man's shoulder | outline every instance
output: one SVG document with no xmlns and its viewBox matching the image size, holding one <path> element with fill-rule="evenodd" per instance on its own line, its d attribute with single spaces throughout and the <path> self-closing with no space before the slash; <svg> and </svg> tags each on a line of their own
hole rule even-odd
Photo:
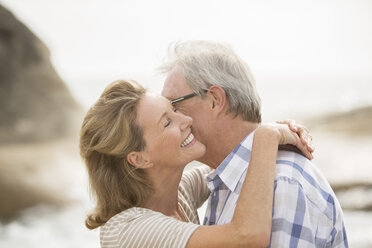
<svg viewBox="0 0 372 248">
<path fill-rule="evenodd" d="M 303 181 L 317 183 L 323 186 L 330 185 L 326 179 L 315 163 L 304 156 L 295 152 L 291 151 L 281 151 L 281 149 L 278 153 L 277 160 L 276 176 L 285 176 L 298 181 L 301 182 Z"/>
<path fill-rule="evenodd" d="M 328 207 L 334 203 L 332 199 L 336 199 L 332 189 L 330 185 L 325 177 L 316 165 L 305 157 L 295 152 L 291 151 L 278 151 L 276 174 L 275 184 L 286 184 L 288 183 L 295 184 L 295 186 L 300 188 L 307 199 L 311 201 L 319 207 L 323 209 Z"/>
</svg>

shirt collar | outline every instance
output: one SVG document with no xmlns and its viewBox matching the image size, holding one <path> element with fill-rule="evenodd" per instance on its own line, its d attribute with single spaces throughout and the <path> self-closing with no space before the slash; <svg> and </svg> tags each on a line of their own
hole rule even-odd
<svg viewBox="0 0 372 248">
<path fill-rule="evenodd" d="M 231 192 L 235 191 L 237 185 L 244 172 L 247 170 L 251 156 L 251 151 L 253 142 L 254 132 L 253 131 L 241 141 L 241 142 L 224 160 L 218 167 L 207 176 L 207 182 L 208 186 L 212 191 L 219 187 L 219 184 L 222 182 L 228 187 Z"/>
</svg>

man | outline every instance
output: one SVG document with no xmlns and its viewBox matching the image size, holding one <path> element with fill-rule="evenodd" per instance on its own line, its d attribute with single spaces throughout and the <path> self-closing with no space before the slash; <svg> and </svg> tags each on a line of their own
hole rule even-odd
<svg viewBox="0 0 372 248">
<path fill-rule="evenodd" d="M 197 139 L 206 145 L 206 153 L 199 161 L 215 169 L 207 178 L 208 186 L 211 191 L 204 224 L 208 225 L 223 224 L 231 221 L 238 197 L 248 166 L 253 139 L 254 131 L 260 124 L 261 120 L 260 99 L 258 95 L 248 66 L 227 46 L 217 43 L 202 41 L 192 41 L 176 44 L 170 52 L 169 60 L 161 69 L 168 74 L 161 94 L 169 99 L 178 110 L 193 118 L 193 132 Z M 340 205 L 329 184 L 314 164 L 303 156 L 295 152 L 280 150 L 278 154 L 276 176 L 274 187 L 273 218 L 270 247 L 348 247 L 342 212 Z"/>
</svg>

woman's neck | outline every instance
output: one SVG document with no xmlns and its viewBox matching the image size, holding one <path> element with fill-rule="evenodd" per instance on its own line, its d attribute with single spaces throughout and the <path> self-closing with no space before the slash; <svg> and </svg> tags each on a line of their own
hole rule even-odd
<svg viewBox="0 0 372 248">
<path fill-rule="evenodd" d="M 183 170 L 179 170 L 167 173 L 154 170 L 149 170 L 148 174 L 152 183 L 154 191 L 146 202 L 144 207 L 155 211 L 163 213 L 165 215 L 175 217 L 179 217 L 178 196 L 178 189 L 179 185 L 182 175 Z"/>
</svg>

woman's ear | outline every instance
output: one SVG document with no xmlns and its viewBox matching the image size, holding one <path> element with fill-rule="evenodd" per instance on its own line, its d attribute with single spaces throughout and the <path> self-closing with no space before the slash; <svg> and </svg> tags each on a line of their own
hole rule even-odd
<svg viewBox="0 0 372 248">
<path fill-rule="evenodd" d="M 144 153 L 145 152 L 130 152 L 127 156 L 127 161 L 134 166 L 138 168 L 142 168 L 143 169 L 153 167 L 153 163 L 148 159 Z"/>
<path fill-rule="evenodd" d="M 219 86 L 215 85 L 211 86 L 208 92 L 210 94 L 211 98 L 211 108 L 218 113 L 219 113 L 224 110 L 226 103 L 226 94 L 223 88 Z"/>
</svg>

